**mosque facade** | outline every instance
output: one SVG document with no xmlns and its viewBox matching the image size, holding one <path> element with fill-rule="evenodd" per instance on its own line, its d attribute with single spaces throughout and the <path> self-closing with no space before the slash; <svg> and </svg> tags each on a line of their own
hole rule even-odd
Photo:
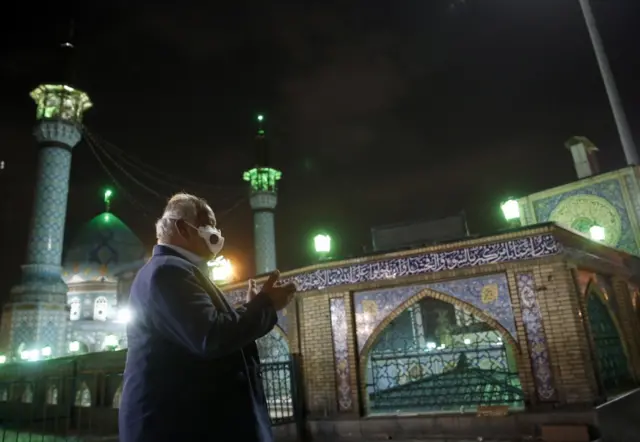
<svg viewBox="0 0 640 442">
<path fill-rule="evenodd" d="M 105 212 L 95 217 L 80 230 L 66 251 L 63 266 L 63 278 L 69 289 L 67 298 L 69 314 L 69 351 L 83 353 L 122 349 L 127 347 L 126 336 L 126 324 L 130 319 L 126 304 L 128 293 L 123 297 L 122 286 L 119 282 L 120 277 L 136 271 L 144 263 L 147 253 L 142 243 L 134 233 L 113 213 Z"/>
</svg>

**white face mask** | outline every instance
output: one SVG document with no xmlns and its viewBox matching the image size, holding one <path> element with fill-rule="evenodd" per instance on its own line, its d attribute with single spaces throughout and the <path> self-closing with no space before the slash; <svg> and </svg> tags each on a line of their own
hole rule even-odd
<svg viewBox="0 0 640 442">
<path fill-rule="evenodd" d="M 196 228 L 192 226 L 195 230 L 196 229 L 199 235 L 205 242 L 214 257 L 218 255 L 222 249 L 224 244 L 224 238 L 221 234 L 220 230 L 215 228 L 211 226 L 203 226 Z"/>
</svg>

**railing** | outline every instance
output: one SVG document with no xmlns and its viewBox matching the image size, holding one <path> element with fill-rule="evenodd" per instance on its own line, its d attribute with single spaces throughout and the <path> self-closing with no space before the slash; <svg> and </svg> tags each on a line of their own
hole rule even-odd
<svg viewBox="0 0 640 442">
<path fill-rule="evenodd" d="M 118 408 L 120 404 L 124 352 L 111 352 L 111 356 L 87 355 L 76 358 L 67 358 L 41 362 L 4 365 L 0 371 L 0 442 L 65 442 L 89 440 L 99 437 L 101 441 L 118 441 Z M 301 408 L 296 377 L 297 367 L 296 359 L 284 362 L 267 363 L 262 365 L 262 379 L 269 412 L 273 426 L 296 423 L 296 428 L 302 428 L 301 414 L 296 411 Z M 119 357 L 113 353 L 123 353 Z M 102 359 L 111 359 L 110 363 Z"/>
</svg>

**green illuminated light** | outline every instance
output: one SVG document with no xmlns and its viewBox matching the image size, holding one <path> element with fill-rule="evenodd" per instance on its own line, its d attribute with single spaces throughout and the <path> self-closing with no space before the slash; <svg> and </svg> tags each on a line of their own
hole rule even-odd
<svg viewBox="0 0 640 442">
<path fill-rule="evenodd" d="M 504 216 L 507 221 L 511 221 L 516 220 L 520 218 L 520 213 L 518 201 L 514 199 L 509 199 L 501 204 L 501 208 L 503 212 Z"/>
<path fill-rule="evenodd" d="M 31 92 L 30 96 L 36 102 L 37 108 L 37 113 L 36 117 L 38 120 L 45 119 L 60 119 L 78 123 L 82 121 L 83 113 L 93 106 L 88 96 L 85 92 L 75 89 L 65 85 L 51 85 L 45 84 L 39 86 Z"/>
<path fill-rule="evenodd" d="M 253 191 L 258 192 L 277 192 L 277 181 L 281 180 L 282 174 L 280 171 L 270 168 L 254 168 L 244 173 L 243 180 L 249 182 Z"/>
<path fill-rule="evenodd" d="M 315 252 L 325 254 L 331 252 L 331 236 L 326 234 L 319 234 L 314 237 L 314 242 Z"/>
<path fill-rule="evenodd" d="M 108 202 L 113 194 L 113 191 L 110 189 L 106 189 L 104 195 L 104 201 L 107 202 Z"/>
<path fill-rule="evenodd" d="M 262 122 L 264 120 L 264 116 L 260 114 L 260 115 L 257 116 L 257 120 L 260 122 Z"/>
</svg>

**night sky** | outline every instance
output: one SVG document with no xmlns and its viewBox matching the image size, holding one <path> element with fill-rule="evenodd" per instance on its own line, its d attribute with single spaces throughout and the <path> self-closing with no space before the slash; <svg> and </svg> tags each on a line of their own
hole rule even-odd
<svg viewBox="0 0 640 442">
<path fill-rule="evenodd" d="M 599 157 L 603 172 L 625 166 L 624 157 L 577 0 L 298 1 L 294 2 L 174 2 L 165 6 L 131 6 L 119 1 L 74 5 L 54 1 L 47 10 L 22 1 L 23 6 L 4 6 L 1 43 L 0 153 L 7 166 L 0 177 L 2 221 L 2 298 L 19 278 L 19 265 L 23 262 L 33 196 L 36 150 L 31 135 L 36 110 L 28 91 L 49 78 L 52 52 L 69 28 L 65 15 L 74 15 L 77 85 L 90 95 L 95 107 L 86 113 L 85 124 L 98 142 L 101 159 L 123 188 L 115 187 L 86 142 L 74 150 L 66 240 L 72 239 L 74 230 L 104 210 L 101 194 L 106 185 L 116 189 L 112 210 L 151 247 L 154 241 L 153 225 L 170 193 L 186 189 L 210 200 L 227 240 L 225 254 L 236 261 L 241 278 L 253 272 L 252 219 L 242 172 L 254 164 L 252 142 L 257 112 L 266 113 L 273 165 L 283 171 L 276 220 L 279 267 L 284 270 L 311 263 L 311 233 L 325 228 L 337 239 L 341 256 L 356 256 L 370 241 L 370 227 L 399 221 L 442 217 L 465 210 L 473 234 L 502 229 L 498 203 L 507 196 L 521 196 L 574 180 L 575 172 L 564 141 L 572 135 L 587 135 L 600 149 Z M 592 1 L 636 142 L 640 143 L 640 4 L 636 0 Z"/>
</svg>

